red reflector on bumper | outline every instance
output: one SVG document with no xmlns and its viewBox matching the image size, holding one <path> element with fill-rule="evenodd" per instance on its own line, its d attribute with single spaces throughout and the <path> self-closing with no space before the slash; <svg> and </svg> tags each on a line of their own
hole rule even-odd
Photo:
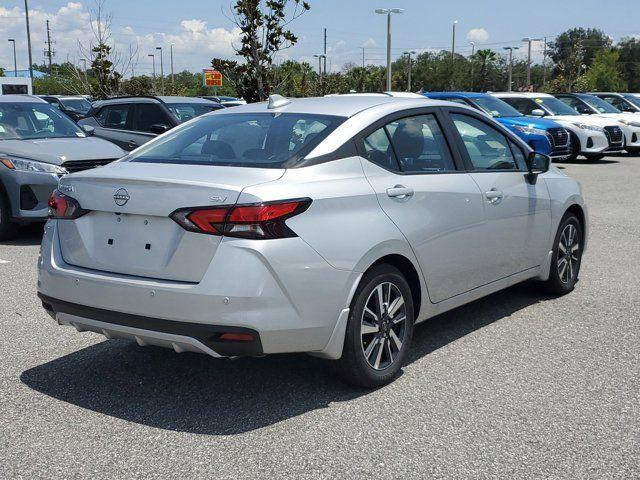
<svg viewBox="0 0 640 480">
<path fill-rule="evenodd" d="M 218 339 L 225 341 L 246 342 L 250 342 L 254 340 L 253 335 L 248 333 L 222 333 Z"/>
</svg>

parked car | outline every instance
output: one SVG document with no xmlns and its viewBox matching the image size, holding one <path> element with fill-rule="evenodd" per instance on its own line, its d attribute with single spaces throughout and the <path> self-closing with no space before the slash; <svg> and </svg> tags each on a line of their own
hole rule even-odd
<svg viewBox="0 0 640 480">
<path fill-rule="evenodd" d="M 41 98 L 57 108 L 76 122 L 85 116 L 91 108 L 91 103 L 82 96 L 70 96 L 48 95 L 40 95 Z"/>
<path fill-rule="evenodd" d="M 230 107 L 247 104 L 246 100 L 239 98 L 228 96 L 202 96 L 202 98 L 217 102 L 226 107 Z"/>
<path fill-rule="evenodd" d="M 52 218 L 44 231 L 37 289 L 45 309 L 61 323 L 105 335 L 173 348 L 176 352 L 195 351 L 216 357 L 304 352 L 332 360 L 348 381 L 371 388 L 393 380 L 407 355 L 415 323 L 525 280 L 537 278 L 554 294 L 565 294 L 574 289 L 587 239 L 587 212 L 578 183 L 552 166 L 548 156 L 534 152 L 519 136 L 475 109 L 447 102 L 376 96 L 288 99 L 273 95 L 268 102 L 240 106 L 199 117 L 145 145 L 112 166 L 63 177 L 51 201 Z"/>
<path fill-rule="evenodd" d="M 23 95 L 2 95 L 0 99 L 0 239 L 6 239 L 14 234 L 19 223 L 45 222 L 48 215 L 47 203 L 61 176 L 69 172 L 74 172 L 101 166 L 121 157 L 125 154 L 123 150 L 107 141 L 91 137 L 91 129 L 86 133 L 66 116 L 38 97 Z"/>
<path fill-rule="evenodd" d="M 89 125 L 95 129 L 95 135 L 110 141 L 129 151 L 134 149 L 163 133 L 180 124 L 205 113 L 224 108 L 218 103 L 201 98 L 172 96 L 159 96 L 157 97 L 120 97 L 94 102 L 86 117 L 79 121 L 79 125 Z"/>
<path fill-rule="evenodd" d="M 580 154 L 589 160 L 598 160 L 604 157 L 607 153 L 623 151 L 624 145 L 624 133 L 618 123 L 607 119 L 581 115 L 574 109 L 551 95 L 542 93 L 491 93 L 512 106 L 522 114 L 535 117 L 542 117 L 556 121 L 568 131 L 571 137 L 572 151 L 569 160 L 575 160 Z"/>
<path fill-rule="evenodd" d="M 527 117 L 505 102 L 488 94 L 473 92 L 429 92 L 423 94 L 429 98 L 450 101 L 475 108 L 489 115 L 521 137 L 534 150 L 548 155 L 553 159 L 562 160 L 568 158 L 571 153 L 571 145 L 569 133 L 561 125 L 554 121 L 541 118 Z"/>
<path fill-rule="evenodd" d="M 640 113 L 640 99 L 633 94 L 629 93 L 598 92 L 590 92 L 590 94 L 594 95 L 604 100 L 612 105 L 620 111 L 635 114 Z"/>
<path fill-rule="evenodd" d="M 620 127 L 623 131 L 625 136 L 625 143 L 624 147 L 627 152 L 634 153 L 640 151 L 640 118 L 634 114 L 620 111 L 611 104 L 596 96 L 584 93 L 562 93 L 553 95 L 583 115 L 593 115 L 614 120 L 620 123 Z"/>
</svg>

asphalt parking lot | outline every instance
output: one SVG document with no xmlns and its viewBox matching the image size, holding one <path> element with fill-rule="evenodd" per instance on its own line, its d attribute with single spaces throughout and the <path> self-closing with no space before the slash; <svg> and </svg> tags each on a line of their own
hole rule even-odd
<svg viewBox="0 0 640 480">
<path fill-rule="evenodd" d="M 137 345 L 57 326 L 40 306 L 35 289 L 39 230 L 25 230 L 17 240 L 0 244 L 0 415 L 0 478 L 148 477 L 259 478 L 482 478 L 527 479 L 640 478 L 640 157 L 619 156 L 592 163 L 561 164 L 562 169 L 580 181 L 590 208 L 591 232 L 578 286 L 570 296 L 552 299 L 540 294 L 533 283 L 522 284 L 422 324 L 417 329 L 409 361 L 397 382 L 376 391 L 355 390 L 338 382 L 322 361 L 303 355 L 229 361 Z"/>
</svg>

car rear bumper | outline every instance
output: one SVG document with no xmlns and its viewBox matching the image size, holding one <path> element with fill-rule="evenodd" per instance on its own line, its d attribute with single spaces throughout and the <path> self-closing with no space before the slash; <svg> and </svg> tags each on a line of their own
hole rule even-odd
<svg viewBox="0 0 640 480">
<path fill-rule="evenodd" d="M 252 355 L 291 352 L 322 352 L 328 345 L 340 316 L 349 304 L 353 288 L 360 274 L 332 267 L 300 238 L 261 241 L 224 238 L 203 278 L 199 283 L 178 282 L 115 274 L 73 266 L 66 263 L 61 254 L 57 230 L 57 221 L 53 220 L 46 224 L 38 267 L 38 291 L 58 322 L 113 336 L 124 336 L 143 343 L 153 343 L 180 349 L 193 349 L 218 356 Z M 211 339 L 223 330 L 228 333 L 238 329 L 254 332 L 261 348 L 245 352 L 223 349 Z M 167 340 L 166 334 L 189 338 L 186 344 L 183 338 Z"/>
</svg>

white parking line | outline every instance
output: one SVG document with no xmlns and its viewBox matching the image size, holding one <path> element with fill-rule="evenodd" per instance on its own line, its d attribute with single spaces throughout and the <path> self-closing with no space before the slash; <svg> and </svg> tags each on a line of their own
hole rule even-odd
<svg viewBox="0 0 640 480">
<path fill-rule="evenodd" d="M 0 259 L 0 264 L 7 264 L 11 262 L 4 260 Z"/>
</svg>

